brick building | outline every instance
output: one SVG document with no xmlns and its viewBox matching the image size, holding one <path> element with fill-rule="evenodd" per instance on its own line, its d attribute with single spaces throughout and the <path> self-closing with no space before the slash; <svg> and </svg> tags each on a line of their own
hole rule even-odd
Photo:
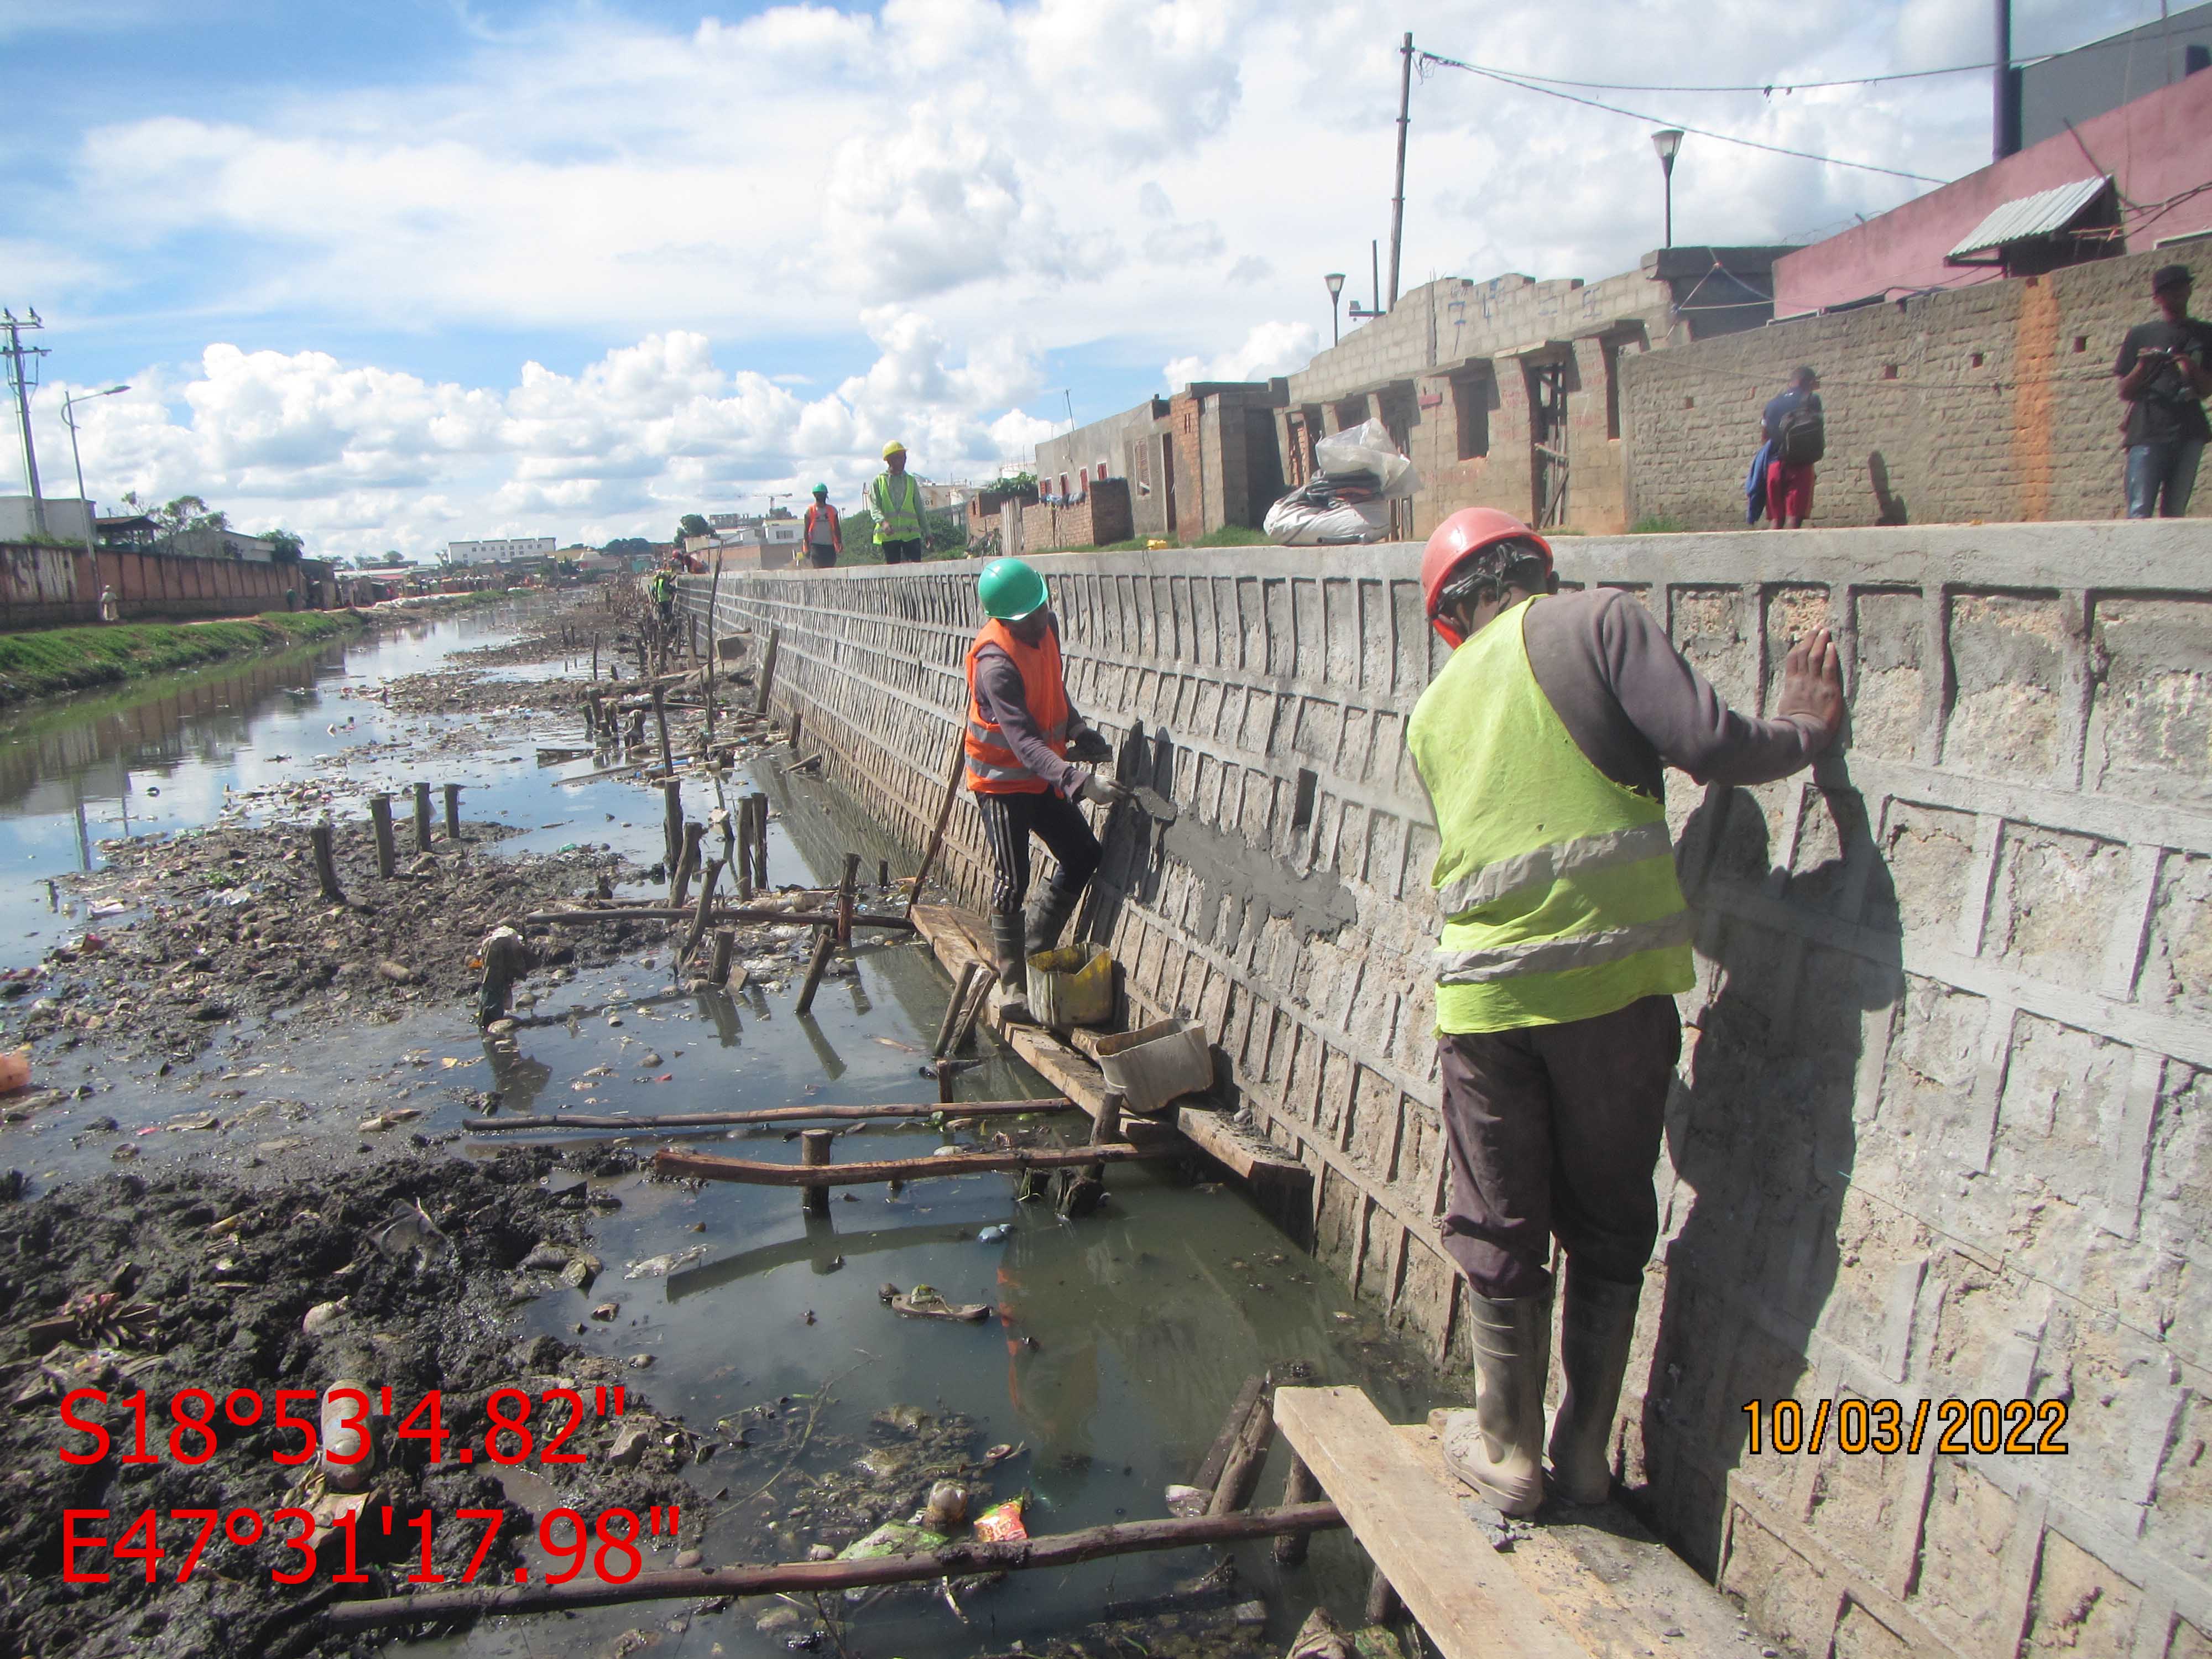
<svg viewBox="0 0 2212 1659">
<path fill-rule="evenodd" d="M 1078 502 L 1101 480 L 1124 479 L 1128 488 L 1131 534 L 1188 543 L 1228 526 L 1257 526 L 1284 489 L 1274 413 L 1282 404 L 1287 382 L 1279 379 L 1263 382 L 1200 382 L 1042 443 L 1037 447 L 1038 483 L 1046 497 Z"/>
<path fill-rule="evenodd" d="M 1759 411 L 1801 362 L 1822 374 L 1827 455 L 1819 470 L 1814 517 L 1829 526 L 2114 518 L 2124 511 L 2119 404 L 2111 371 L 2126 328 L 2151 316 L 2149 272 L 2175 258 L 2212 270 L 2212 252 L 2191 260 L 2185 249 L 2154 251 L 1781 324 L 1753 333 L 1639 358 L 1624 366 L 1622 403 L 1629 452 L 1628 513 L 1700 530 L 1743 526 L 1746 471 L 1759 441 Z M 2212 516 L 2211 492 L 2200 490 L 2191 516 Z"/>
</svg>

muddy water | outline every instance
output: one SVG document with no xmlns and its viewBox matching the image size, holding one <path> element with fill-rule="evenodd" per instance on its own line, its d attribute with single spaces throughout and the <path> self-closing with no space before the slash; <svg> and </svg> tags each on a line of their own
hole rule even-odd
<svg viewBox="0 0 2212 1659">
<path fill-rule="evenodd" d="M 546 1334 L 622 1358 L 650 1357 L 639 1388 L 717 1449 L 691 1469 L 707 1563 L 797 1558 L 823 1538 L 793 1513 L 910 1444 L 875 1421 L 902 1407 L 965 1421 L 973 1445 L 1020 1448 L 976 1482 L 975 1506 L 1027 1492 L 1034 1531 L 1163 1515 L 1163 1488 L 1190 1476 L 1245 1376 L 1362 1383 L 1397 1421 L 1430 1407 L 1433 1379 L 1353 1305 L 1344 1287 L 1259 1217 L 1235 1189 L 1175 1170 L 1116 1166 L 1107 1206 L 1078 1224 L 1016 1200 L 1003 1175 L 843 1190 L 826 1222 L 805 1218 L 789 1189 L 659 1184 L 632 1171 L 592 1180 L 622 1206 L 594 1224 L 606 1272 L 587 1294 L 560 1289 L 519 1306 L 520 1337 Z M 0 1136 L 0 1158 L 46 1182 L 106 1167 L 114 1140 L 227 1095 L 221 1130 L 137 1138 L 147 1159 L 275 1164 L 356 1146 L 360 1115 L 403 1098 L 427 1114 L 413 1127 L 471 1157 L 462 1090 L 501 1086 L 507 1109 L 665 1112 L 832 1101 L 930 1100 L 935 1085 L 917 1074 L 950 988 L 923 946 L 898 943 L 863 950 L 854 975 L 826 982 L 809 1018 L 792 1015 L 797 965 L 733 996 L 672 991 L 662 951 L 532 988 L 539 997 L 511 1062 L 491 1054 L 459 1008 L 428 1010 L 340 1045 L 294 1042 L 277 1024 L 179 1076 L 109 1076 L 89 1057 L 98 1093 Z M 50 914 L 40 878 L 68 870 L 113 834 L 208 821 L 238 792 L 341 770 L 354 780 L 463 781 L 471 817 L 527 826 L 516 848 L 603 842 L 649 863 L 659 847 L 659 797 L 616 779 L 560 788 L 531 754 L 536 739 L 573 740 L 543 717 L 504 722 L 397 716 L 345 694 L 501 636 L 498 620 L 474 618 L 228 677 L 211 677 L 54 716 L 0 762 L 0 854 L 19 873 L 0 900 L 1 961 L 19 964 L 84 919 Z M 845 1650 L 878 1656 L 995 1653 L 1076 1632 L 1105 1605 L 1164 1593 L 1210 1568 L 1208 1554 L 1188 1551 L 1014 1577 L 962 1602 L 914 1595 L 839 1611 Z M 811 1638 L 816 1613 L 756 1601 L 704 1613 L 681 1601 L 485 1624 L 464 1635 L 392 1648 L 421 1656 L 613 1653 L 643 1633 L 657 1655 L 772 1654 Z M 783 779 L 764 762 L 756 781 L 775 801 L 769 872 L 775 882 L 831 880 L 845 850 L 902 860 L 823 785 Z M 1268 1622 L 1243 1638 L 1279 1645 L 1319 1595 L 1350 1616 L 1364 1588 L 1357 1552 L 1324 1538 L 1306 1569 L 1278 1570 L 1261 1547 L 1238 1550 L 1239 1601 L 1260 1601 Z M 878 1286 L 922 1283 L 999 1312 L 979 1326 L 902 1320 L 878 1301 Z M 838 1160 L 934 1151 L 937 1129 L 874 1127 L 838 1140 Z M 963 1099 L 1049 1092 L 1004 1054 L 959 1079 Z M 702 1140 L 745 1158 L 797 1160 L 781 1132 Z M 627 1279 L 632 1264 L 692 1249 L 704 1253 L 672 1274 Z M 516 1500 L 541 1509 L 548 1492 L 522 1475 Z M 1261 1491 L 1272 1502 L 1285 1463 L 1279 1447 Z M 99 1114 L 119 1120 L 115 1134 L 79 1133 Z M 788 1434 L 794 1416 L 811 1425 L 794 1458 Z M 586 1315 L 612 1299 L 612 1322 Z"/>
</svg>

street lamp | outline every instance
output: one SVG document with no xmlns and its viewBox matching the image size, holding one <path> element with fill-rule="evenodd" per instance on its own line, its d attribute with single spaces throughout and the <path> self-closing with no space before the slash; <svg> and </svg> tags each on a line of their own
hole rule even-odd
<svg viewBox="0 0 2212 1659">
<path fill-rule="evenodd" d="M 1343 272 L 1334 272 L 1325 275 L 1324 280 L 1332 300 L 1332 345 L 1340 343 L 1340 294 L 1346 279 Z"/>
<path fill-rule="evenodd" d="M 94 393 L 80 395 L 65 395 L 64 405 L 64 420 L 70 429 L 80 502 L 86 509 L 85 544 L 88 556 L 95 556 L 92 505 L 86 496 L 76 428 L 73 415 L 73 405 L 126 392 L 131 388 L 126 384 L 112 386 Z"/>
<path fill-rule="evenodd" d="M 1665 180 L 1665 211 L 1663 246 L 1672 247 L 1671 179 L 1677 154 L 1685 134 L 1680 129 L 1665 129 L 1651 133 L 1651 140 L 1662 165 Z"/>
</svg>

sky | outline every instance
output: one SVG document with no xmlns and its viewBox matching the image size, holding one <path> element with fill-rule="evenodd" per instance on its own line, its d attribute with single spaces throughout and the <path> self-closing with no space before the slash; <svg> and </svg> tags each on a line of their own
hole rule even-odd
<svg viewBox="0 0 2212 1659">
<path fill-rule="evenodd" d="M 75 493 L 64 396 L 130 386 L 76 409 L 87 491 L 103 504 L 198 494 L 243 529 L 292 528 L 315 554 L 435 556 L 448 539 L 550 534 L 564 544 L 669 534 L 683 513 L 757 511 L 821 482 L 853 503 L 895 437 L 924 477 L 980 481 L 1028 458 L 1039 440 L 1199 378 L 1255 378 L 1299 368 L 1329 334 L 1326 270 L 1365 301 L 1370 239 L 1388 237 L 1402 31 L 1436 54 L 1540 76 L 1675 86 L 1842 78 L 1986 62 L 1989 0 L 1436 0 L 1391 12 L 1329 0 L 927 0 L 702 9 L 699 0 L 0 0 L 0 44 L 15 94 L 0 105 L 0 303 L 46 321 L 33 427 L 46 493 Z M 1402 286 L 1446 275 L 1603 277 L 1659 243 L 1660 178 L 1646 121 L 1578 106 L 1439 66 L 1413 85 Z M 1669 121 L 1947 179 L 1988 161 L 1990 93 L 1986 73 L 1790 94 L 1586 93 Z M 1689 137 L 1674 171 L 1675 240 L 1737 244 L 1811 240 L 1909 199 L 1926 185 Z M 2035 56 L 2157 18 L 2157 0 L 2014 0 L 2014 52 Z M 0 491 L 23 488 L 14 441 L 0 446 Z"/>
</svg>

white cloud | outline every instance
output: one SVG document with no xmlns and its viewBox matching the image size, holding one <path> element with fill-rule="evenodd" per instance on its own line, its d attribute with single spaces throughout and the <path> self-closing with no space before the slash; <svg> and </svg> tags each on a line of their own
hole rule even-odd
<svg viewBox="0 0 2212 1659">
<path fill-rule="evenodd" d="M 1176 358 L 1163 367 L 1162 376 L 1168 385 L 1177 387 L 1194 381 L 1264 380 L 1303 368 L 1321 347 L 1318 331 L 1309 324 L 1272 321 L 1254 325 L 1240 346 L 1212 359 L 1194 356 Z"/>
<path fill-rule="evenodd" d="M 926 316 L 889 307 L 866 318 L 880 354 L 868 370 L 810 403 L 763 374 L 722 370 L 704 336 L 683 331 L 651 335 L 568 374 L 528 362 L 513 386 L 496 392 L 341 362 L 327 355 L 207 347 L 193 373 L 178 377 L 153 368 L 133 378 L 130 392 L 86 404 L 79 416 L 88 488 L 111 503 L 128 489 L 149 501 L 198 493 L 248 528 L 283 524 L 307 536 L 313 550 L 343 555 L 393 548 L 424 555 L 455 538 L 541 532 L 595 542 L 641 531 L 662 533 L 684 512 L 733 506 L 828 480 L 840 500 L 856 499 L 890 435 L 907 442 L 921 476 L 951 479 L 994 472 L 1053 428 L 1007 405 L 1034 391 L 1035 362 L 1018 342 L 1001 342 L 958 360 Z M 61 395 L 65 385 L 43 394 L 37 413 L 48 424 Z"/>
</svg>

